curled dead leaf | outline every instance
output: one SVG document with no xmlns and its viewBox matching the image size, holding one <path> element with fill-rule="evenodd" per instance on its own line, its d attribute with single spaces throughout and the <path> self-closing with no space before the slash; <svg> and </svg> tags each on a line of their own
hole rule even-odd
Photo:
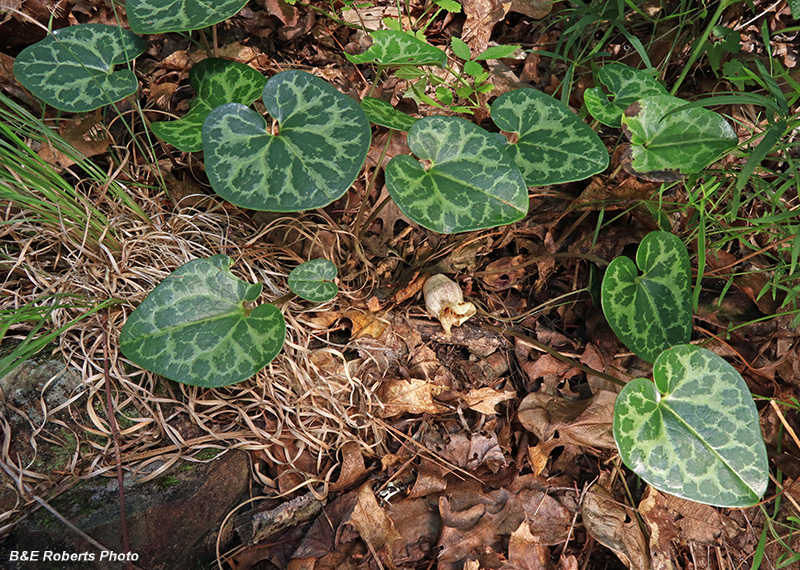
<svg viewBox="0 0 800 570">
<path fill-rule="evenodd" d="M 590 398 L 581 400 L 574 400 L 557 395 L 535 392 L 527 395 L 521 403 L 518 412 L 518 419 L 527 430 L 532 432 L 542 441 L 548 441 L 553 438 L 557 430 L 560 443 L 596 448 L 615 449 L 616 445 L 612 434 L 613 409 L 616 393 L 601 390 Z"/>
<path fill-rule="evenodd" d="M 350 518 L 349 523 L 356 529 L 371 551 L 390 567 L 394 567 L 392 559 L 392 544 L 401 537 L 394 524 L 387 514 L 379 505 L 371 487 L 371 483 L 365 483 L 358 492 L 358 499 Z"/>
<path fill-rule="evenodd" d="M 465 402 L 470 409 L 477 411 L 486 415 L 492 415 L 497 414 L 496 406 L 505 401 L 514 399 L 516 396 L 516 391 L 510 390 L 501 392 L 490 387 L 485 387 L 478 389 L 470 389 L 463 397 Z"/>
<path fill-rule="evenodd" d="M 647 544 L 645 537 L 636 519 L 636 515 L 632 509 L 615 500 L 612 494 L 602 486 L 596 483 L 587 492 L 581 506 L 581 514 L 586 530 L 594 539 L 614 552 L 623 564 L 632 570 L 648 570 L 650 566 Z"/>
</svg>

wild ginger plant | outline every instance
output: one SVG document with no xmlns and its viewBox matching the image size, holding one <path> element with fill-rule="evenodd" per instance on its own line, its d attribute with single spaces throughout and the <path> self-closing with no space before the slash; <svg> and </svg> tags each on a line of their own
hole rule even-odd
<svg viewBox="0 0 800 570">
<path fill-rule="evenodd" d="M 436 232 L 453 233 L 500 226 L 522 219 L 528 212 L 527 187 L 582 180 L 608 168 L 608 154 L 600 138 L 565 105 L 532 88 L 504 93 L 491 106 L 492 120 L 512 140 L 457 117 L 410 118 L 374 99 L 356 103 L 321 79 L 302 71 L 284 71 L 265 81 L 237 65 L 212 61 L 195 69 L 192 80 L 198 97 L 184 120 L 153 127 L 159 136 L 191 152 L 203 148 L 206 171 L 215 191 L 226 200 L 246 208 L 283 212 L 301 211 L 328 205 L 346 192 L 362 168 L 370 141 L 369 122 L 407 131 L 411 155 L 395 156 L 386 168 L 388 192 L 411 220 Z M 643 241 L 636 259 L 642 276 L 630 260 L 612 262 L 603 285 L 603 309 L 613 329 L 632 350 L 654 364 L 654 381 L 636 378 L 625 386 L 616 401 L 613 431 L 620 455 L 628 467 L 655 487 L 691 500 L 724 506 L 752 506 L 766 490 L 768 467 L 754 404 L 743 378 L 719 356 L 690 344 L 691 314 L 687 307 L 688 257 L 676 237 L 662 232 Z M 189 262 L 173 272 L 131 313 L 120 334 L 120 350 L 138 365 L 179 382 L 210 388 L 244 381 L 267 365 L 282 349 L 286 327 L 280 308 L 267 302 L 252 308 L 263 286 L 243 282 L 230 273 L 231 258 L 222 254 Z M 721 116 L 666 94 L 656 81 L 624 68 L 610 66 L 599 78 L 610 92 L 587 90 L 587 108 L 603 123 L 620 126 L 631 141 L 625 166 L 635 174 L 659 180 L 699 172 L 736 145 L 735 133 Z M 144 40 L 118 27 L 89 24 L 58 30 L 20 54 L 13 70 L 22 84 L 49 105 L 71 112 L 87 112 L 136 93 L 137 81 L 130 69 L 113 69 L 144 52 Z M 130 0 L 127 5 L 132 29 L 140 33 L 194 30 L 221 22 L 245 6 L 243 0 L 226 0 L 208 11 L 196 0 Z M 389 67 L 446 66 L 446 53 L 406 33 L 390 30 L 372 32 L 373 45 L 362 54 L 348 57 L 352 63 Z M 315 261 L 292 272 L 288 285 L 299 295 L 320 303 L 336 294 L 332 263 Z M 249 106 L 260 91 L 272 125 Z M 468 55 L 457 41 L 453 49 Z"/>
</svg>

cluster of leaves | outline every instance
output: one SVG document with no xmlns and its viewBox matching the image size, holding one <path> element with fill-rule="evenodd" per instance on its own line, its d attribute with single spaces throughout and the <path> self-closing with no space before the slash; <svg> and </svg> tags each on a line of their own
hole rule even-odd
<svg viewBox="0 0 800 570">
<path fill-rule="evenodd" d="M 495 227 L 518 221 L 528 213 L 528 187 L 582 180 L 604 170 L 609 162 L 608 151 L 594 131 L 561 102 L 533 89 L 514 90 L 499 96 L 489 108 L 496 127 L 514 140 L 454 116 L 409 117 L 382 101 L 368 98 L 360 105 L 314 75 L 288 70 L 267 80 L 240 63 L 211 59 L 193 68 L 190 80 L 197 94 L 189 113 L 179 121 L 154 124 L 154 133 L 185 151 L 203 150 L 206 170 L 213 189 L 229 202 L 252 209 L 286 212 L 322 207 L 343 196 L 362 168 L 370 142 L 370 123 L 407 131 L 410 154 L 395 156 L 386 167 L 386 186 L 402 212 L 422 226 L 444 234 Z M 688 254 L 678 238 L 662 232 L 646 238 L 637 256 L 641 277 L 629 259 L 612 262 L 603 285 L 603 308 L 614 331 L 641 357 L 655 363 L 654 382 L 637 379 L 625 386 L 615 406 L 614 435 L 625 464 L 656 487 L 698 501 L 727 506 L 752 505 L 766 489 L 766 456 L 752 399 L 740 375 L 713 353 L 690 345 L 691 321 Z M 261 294 L 261 285 L 242 282 L 230 273 L 231 258 L 218 255 L 188 262 L 163 281 L 130 316 L 119 337 L 123 352 L 139 365 L 180 382 L 204 386 L 222 386 L 244 380 L 263 368 L 282 348 L 286 326 L 279 308 L 270 304 L 249 307 Z M 638 175 L 664 181 L 700 171 L 737 144 L 735 133 L 719 115 L 669 95 L 660 84 L 645 73 L 620 65 L 602 67 L 598 79 L 607 88 L 587 90 L 586 107 L 599 122 L 622 128 L 630 141 L 625 167 Z M 50 105 L 72 112 L 88 111 L 135 93 L 138 82 L 130 69 L 114 70 L 142 53 L 146 45 L 139 36 L 114 26 L 82 25 L 58 31 L 20 53 L 13 70 L 23 85 Z M 419 100 L 465 112 L 471 109 L 457 102 L 489 91 L 488 76 L 478 61 L 510 55 L 518 46 L 493 47 L 474 58 L 463 41 L 454 39 L 451 46 L 470 81 L 455 73 L 461 86 L 453 87 L 419 69 L 429 66 L 446 67 L 446 53 L 399 29 L 373 32 L 371 47 L 361 54 L 348 56 L 351 62 L 405 72 Z M 220 1 L 210 10 L 198 1 L 129 0 L 130 27 L 139 34 L 198 29 L 225 20 L 244 6 L 241 0 Z M 321 303 L 336 294 L 335 266 L 317 259 L 290 274 L 289 285 L 297 294 Z M 272 129 L 250 105 L 260 93 L 266 110 L 276 123 Z M 424 92 L 432 82 L 438 102 Z"/>
<path fill-rule="evenodd" d="M 660 490 L 698 502 L 731 507 L 749 506 L 758 501 L 765 491 L 768 483 L 768 463 L 756 408 L 746 383 L 735 369 L 713 352 L 690 344 L 692 326 L 690 267 L 688 250 L 678 237 L 658 230 L 647 235 L 641 243 L 636 254 L 636 265 L 627 257 L 616 258 L 608 267 L 602 283 L 602 307 L 612 330 L 638 356 L 654 364 L 654 381 L 638 378 L 627 383 L 615 401 L 613 427 L 615 440 L 623 462 L 643 479 Z"/>
</svg>

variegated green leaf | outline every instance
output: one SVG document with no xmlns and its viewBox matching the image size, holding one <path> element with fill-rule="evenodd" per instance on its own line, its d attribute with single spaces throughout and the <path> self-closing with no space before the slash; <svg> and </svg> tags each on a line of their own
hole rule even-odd
<svg viewBox="0 0 800 570">
<path fill-rule="evenodd" d="M 14 62 L 14 73 L 19 82 L 34 95 L 53 107 L 69 112 L 87 112 L 118 101 L 136 92 L 138 88 L 138 80 L 131 69 L 115 70 L 115 66 L 128 62 L 144 52 L 146 46 L 142 39 L 129 31 L 116 26 L 97 24 L 83 24 L 56 30 L 39 42 L 23 50 Z"/>
<path fill-rule="evenodd" d="M 690 345 L 678 345 L 662 353 L 655 362 L 653 373 L 655 382 L 640 378 L 629 382 L 618 395 L 615 405 L 613 424 L 614 436 L 623 462 L 646 482 L 659 490 L 693 501 L 721 507 L 748 507 L 757 503 L 766 490 L 769 476 L 766 449 L 762 438 L 757 410 L 746 384 L 737 371 L 721 357 L 705 349 Z"/>
<path fill-rule="evenodd" d="M 654 231 L 645 236 L 637 250 L 636 263 L 641 271 L 641 276 L 632 260 L 626 257 L 618 257 L 609 264 L 601 286 L 602 308 L 608 322 L 614 332 L 622 342 L 642 359 L 653 362 L 663 350 L 675 345 L 688 342 L 691 337 L 692 320 L 690 260 L 685 246 L 677 236 L 664 231 Z"/>
<path fill-rule="evenodd" d="M 671 179 L 700 171 L 732 149 L 738 142 L 738 137 L 729 124 L 718 114 L 707 109 L 696 107 L 685 109 L 665 117 L 668 112 L 687 104 L 683 99 L 666 95 L 658 95 L 644 98 L 630 105 L 625 111 L 621 120 L 623 130 L 631 142 L 629 154 L 623 162 L 632 173 L 657 180 Z"/>
<path fill-rule="evenodd" d="M 338 272 L 335 264 L 325 259 L 314 259 L 301 264 L 290 272 L 288 279 L 288 286 L 291 291 L 300 297 L 313 302 L 322 303 L 333 299 L 338 292 L 338 287 L 334 281 Z"/>
<path fill-rule="evenodd" d="M 595 119 L 608 126 L 620 127 L 622 114 L 630 104 L 642 98 L 654 95 L 668 95 L 667 91 L 654 77 L 644 70 L 638 70 L 619 63 L 611 63 L 603 66 L 598 73 L 598 79 L 609 91 L 608 97 L 599 86 L 588 89 L 584 92 L 584 100 L 588 110 Z"/>
<path fill-rule="evenodd" d="M 387 67 L 404 66 L 408 65 L 415 66 L 430 65 L 445 66 L 447 59 L 445 52 L 427 43 L 401 31 L 391 30 L 377 30 L 370 33 L 373 44 L 363 53 L 354 55 L 345 54 L 350 61 L 355 64 L 369 63 Z"/>
<path fill-rule="evenodd" d="M 240 11 L 247 4 L 246 0 L 215 0 L 211 3 L 207 0 L 127 0 L 126 9 L 131 30 L 140 34 L 157 34 L 171 32 L 189 31 L 204 28 L 219 23 L 231 17 Z"/>
<path fill-rule="evenodd" d="M 216 108 L 207 117 L 203 126 L 203 143 L 206 171 L 212 186 L 219 195 L 236 205 L 257 210 L 292 212 L 322 207 L 342 196 L 356 178 L 368 151 L 371 133 L 365 114 L 356 102 L 321 79 L 303 71 L 289 70 L 278 74 L 269 79 L 263 91 L 263 101 L 267 111 L 278 124 L 278 135 L 271 134 L 263 117 L 242 104 L 230 103 Z"/>
<path fill-rule="evenodd" d="M 491 106 L 491 116 L 496 125 L 504 131 L 518 134 L 518 141 L 507 147 L 507 151 L 520 169 L 528 186 L 539 186 L 580 180 L 602 171 L 608 166 L 609 158 L 605 147 L 595 132 L 561 102 L 546 94 L 532 89 L 519 89 L 502 94 Z"/>
<path fill-rule="evenodd" d="M 374 124 L 401 131 L 408 131 L 418 119 L 412 117 L 396 109 L 389 103 L 380 99 L 370 97 L 366 97 L 361 101 L 361 106 L 370 122 Z"/>
<path fill-rule="evenodd" d="M 419 120 L 409 130 L 408 141 L 409 149 L 420 159 L 430 163 L 426 167 L 409 155 L 395 156 L 386 167 L 386 182 L 388 191 L 403 213 L 418 224 L 441 233 L 454 233 L 494 227 L 514 222 L 524 217 L 528 209 L 528 195 L 521 173 L 496 138 L 477 125 L 456 117 L 430 116 Z"/>
<path fill-rule="evenodd" d="M 190 83 L 198 96 L 190 102 L 190 111 L 181 119 L 168 122 L 163 121 L 150 123 L 152 130 L 158 137 L 184 152 L 198 152 L 202 150 L 202 126 L 205 119 L 214 108 L 229 103 L 238 103 L 249 106 L 262 92 L 267 79 L 256 70 L 244 64 L 234 61 L 215 58 L 208 58 L 194 65 L 189 72 Z"/>
<path fill-rule="evenodd" d="M 230 272 L 231 258 L 220 253 L 207 259 L 196 259 L 181 266 L 157 286 L 128 318 L 120 334 L 120 348 L 124 355 L 141 367 L 181 383 L 205 387 L 225 386 L 247 379 L 260 370 L 278 354 L 283 346 L 286 328 L 284 319 L 278 308 L 270 304 L 262 304 L 250 310 L 244 303 L 256 301 L 261 291 L 262 284 L 249 284 L 237 278 Z"/>
</svg>

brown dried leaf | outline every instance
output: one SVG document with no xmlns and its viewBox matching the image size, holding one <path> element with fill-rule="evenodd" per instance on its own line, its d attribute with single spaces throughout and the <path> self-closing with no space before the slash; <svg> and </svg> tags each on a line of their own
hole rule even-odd
<svg viewBox="0 0 800 570">
<path fill-rule="evenodd" d="M 514 399 L 516 396 L 516 391 L 510 390 L 501 392 L 490 387 L 486 387 L 478 389 L 472 389 L 462 396 L 469 409 L 477 411 L 486 415 L 492 415 L 497 414 L 496 406 L 505 401 Z"/>
<path fill-rule="evenodd" d="M 408 494 L 408 499 L 423 497 L 444 491 L 447 487 L 447 482 L 445 477 L 450 471 L 450 470 L 435 462 L 423 456 L 417 469 L 417 477 L 412 488 Z"/>
<path fill-rule="evenodd" d="M 530 527 L 527 522 L 523 522 L 518 529 L 513 532 L 509 540 L 508 553 L 508 562 L 503 566 L 503 570 L 544 570 L 551 567 L 549 559 L 549 551 L 547 547 L 541 544 L 531 532 Z"/>
<path fill-rule="evenodd" d="M 388 514 L 398 531 L 400 538 L 393 543 L 393 562 L 398 565 L 408 565 L 431 557 L 437 539 L 441 528 L 441 519 L 436 511 L 426 499 L 412 499 L 401 501 L 388 507 Z"/>
<path fill-rule="evenodd" d="M 70 22 L 69 15 L 75 3 L 74 0 L 0 0 L 0 51 L 6 52 L 35 43 L 43 39 L 47 34 L 48 29 L 54 30 L 68 26 Z"/>
<path fill-rule="evenodd" d="M 393 299 L 395 303 L 399 304 L 413 297 L 422 290 L 424 284 L 429 275 L 416 272 L 410 282 L 403 288 L 395 293 Z"/>
<path fill-rule="evenodd" d="M 574 515 L 557 500 L 540 489 L 541 480 L 531 474 L 516 478 L 509 487 L 484 492 L 479 482 L 463 481 L 448 488 L 447 496 L 439 498 L 439 508 L 443 526 L 439 542 L 442 549 L 439 558 L 441 568 L 459 567 L 454 564 L 467 557 L 486 553 L 492 548 L 498 552 L 503 552 L 499 545 L 504 537 L 509 537 L 516 532 L 516 547 L 524 551 L 526 545 L 534 541 L 543 547 L 564 543 Z M 527 530 L 520 530 L 521 523 L 527 526 Z"/>
<path fill-rule="evenodd" d="M 374 554 L 380 557 L 382 561 L 390 566 L 394 567 L 392 560 L 392 551 L 393 543 L 401 537 L 394 524 L 385 511 L 379 506 L 371 487 L 371 483 L 365 483 L 358 492 L 357 502 L 348 522 L 355 528 Z"/>
<path fill-rule="evenodd" d="M 351 329 L 352 337 L 355 338 L 367 336 L 377 340 L 381 338 L 386 332 L 390 328 L 388 323 L 378 315 L 370 314 L 357 310 L 353 309 L 346 312 L 340 316 L 349 320 L 352 324 Z"/>
<path fill-rule="evenodd" d="M 548 441 L 540 441 L 537 445 L 528 447 L 528 454 L 529 460 L 533 474 L 537 476 L 541 474 L 545 467 L 549 459 L 549 456 L 553 449 L 563 444 L 558 439 L 551 439 Z"/>
<path fill-rule="evenodd" d="M 341 450 L 342 454 L 342 463 L 339 477 L 335 484 L 331 485 L 330 492 L 339 491 L 349 488 L 370 472 L 366 469 L 360 445 L 355 442 L 348 442 L 342 446 Z"/>
<path fill-rule="evenodd" d="M 639 505 L 639 510 L 650 531 L 650 550 L 654 570 L 671 570 L 672 546 L 676 541 L 684 543 L 690 542 L 707 546 L 718 547 L 729 544 L 739 531 L 735 522 L 712 507 L 661 493 L 653 488 L 648 487 Z"/>
<path fill-rule="evenodd" d="M 573 515 L 559 500 L 540 489 L 540 480 L 531 473 L 517 478 L 510 487 L 512 495 L 509 501 L 509 512 L 516 512 L 521 510 L 530 528 L 530 532 L 537 542 L 546 546 L 561 544 L 566 540 L 573 517 Z"/>
<path fill-rule="evenodd" d="M 512 4 L 511 0 L 462 0 L 462 6 L 467 17 L 463 27 L 462 39 L 470 46 L 473 57 L 486 50 L 494 25 L 505 17 Z"/>
<path fill-rule="evenodd" d="M 577 559 L 574 555 L 562 556 L 559 561 L 558 570 L 577 570 L 579 568 Z"/>
<path fill-rule="evenodd" d="M 293 6 L 283 0 L 259 0 L 258 4 L 262 5 L 268 14 L 276 16 L 285 26 L 293 26 L 298 23 L 300 16 L 299 11 Z"/>
<path fill-rule="evenodd" d="M 553 0 L 512 0 L 510 11 L 521 13 L 534 19 L 541 19 L 547 16 L 551 11 L 554 3 Z"/>
<path fill-rule="evenodd" d="M 549 441 L 558 430 L 559 440 L 562 444 L 572 444 L 585 447 L 612 449 L 616 448 L 612 432 L 613 410 L 616 394 L 608 391 L 600 391 L 590 398 L 582 400 L 574 400 L 555 395 L 539 392 L 531 393 L 523 399 L 518 411 L 519 420 L 525 428 L 533 433 L 542 441 Z"/>
<path fill-rule="evenodd" d="M 523 363 L 523 369 L 525 373 L 532 382 L 540 378 L 543 378 L 549 375 L 556 375 L 560 376 L 564 374 L 572 368 L 572 366 L 557 359 L 549 354 L 545 354 L 533 361 Z"/>
<path fill-rule="evenodd" d="M 323 514 L 316 519 L 307 532 L 294 554 L 294 558 L 301 559 L 318 559 L 334 551 L 343 549 L 339 530 L 343 523 L 349 519 L 357 501 L 358 491 L 353 491 L 340 496 L 324 507 Z"/>
<path fill-rule="evenodd" d="M 487 287 L 495 291 L 500 291 L 508 289 L 514 286 L 528 275 L 527 267 L 519 267 L 525 260 L 525 255 L 515 255 L 501 258 L 489 264 L 484 271 L 482 279 Z"/>
<path fill-rule="evenodd" d="M 637 522 L 635 512 L 630 508 L 616 501 L 608 490 L 598 484 L 594 484 L 585 495 L 581 508 L 581 514 L 586 530 L 594 539 L 614 552 L 626 567 L 636 570 L 647 570 L 651 567 L 645 537 Z"/>
<path fill-rule="evenodd" d="M 592 343 L 588 343 L 580 359 L 581 363 L 586 365 L 595 370 L 608 373 L 614 373 L 607 369 L 603 355 L 600 349 Z M 592 374 L 587 374 L 587 381 L 593 394 L 603 390 L 614 392 L 619 392 L 620 386 L 611 381 Z"/>
<path fill-rule="evenodd" d="M 299 449 L 296 441 L 283 438 L 282 445 L 276 444 L 272 445 L 272 455 L 279 461 L 273 465 L 278 474 L 277 477 L 278 487 L 281 493 L 290 492 L 298 488 L 306 482 L 309 475 L 317 474 L 318 464 L 307 448 Z"/>
<path fill-rule="evenodd" d="M 509 514 L 504 510 L 509 496 L 507 489 L 499 489 L 488 494 L 468 493 L 454 493 L 452 497 L 440 497 L 439 504 L 443 525 L 438 544 L 440 548 L 439 563 L 451 563 L 460 561 L 479 549 L 498 544 L 502 534 L 510 534 L 513 530 L 503 532 L 502 525 L 508 522 Z M 517 513 L 512 522 L 514 530 L 522 521 L 522 513 Z"/>
<path fill-rule="evenodd" d="M 659 186 L 657 183 L 640 180 L 630 175 L 617 184 L 604 178 L 594 177 L 579 196 L 570 206 L 575 209 L 612 210 L 628 208 L 632 201 L 639 201 L 648 199 Z"/>
<path fill-rule="evenodd" d="M 434 402 L 434 396 L 443 392 L 445 388 L 417 378 L 393 379 L 384 382 L 378 389 L 377 393 L 379 400 L 385 405 L 378 415 L 384 418 L 393 417 L 407 413 L 414 414 L 421 414 L 425 413 L 434 414 L 444 413 L 446 408 Z"/>
<path fill-rule="evenodd" d="M 434 445 L 427 441 L 425 445 L 435 450 L 440 456 L 456 465 L 474 473 L 480 467 L 484 465 L 494 473 L 508 465 L 498 442 L 496 432 L 474 433 L 469 436 L 463 433 L 449 434 L 448 439 L 444 444 L 438 443 Z"/>
<path fill-rule="evenodd" d="M 68 124 L 58 130 L 65 140 L 75 150 L 82 156 L 89 158 L 106 152 L 112 140 L 105 129 L 100 126 L 102 118 L 98 112 L 88 116 L 78 124 Z M 67 168 L 76 162 L 67 155 L 49 145 L 44 145 L 39 153 L 40 158 L 52 165 L 62 168 Z"/>
</svg>

